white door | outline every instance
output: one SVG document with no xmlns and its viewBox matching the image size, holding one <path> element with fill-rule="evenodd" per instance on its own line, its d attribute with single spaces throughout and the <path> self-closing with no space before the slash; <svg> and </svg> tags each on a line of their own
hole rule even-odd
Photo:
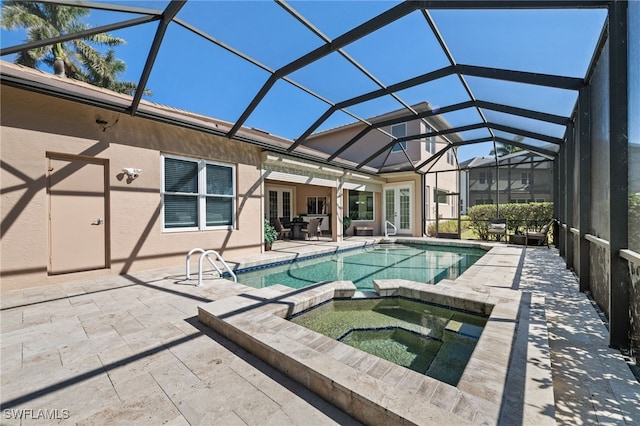
<svg viewBox="0 0 640 426">
<path fill-rule="evenodd" d="M 398 234 L 412 234 L 412 225 L 413 221 L 412 214 L 412 193 L 411 186 L 407 185 L 402 186 L 386 187 L 384 191 L 385 193 L 385 220 L 391 222 L 396 228 Z"/>
<path fill-rule="evenodd" d="M 80 158 L 56 158 L 50 157 L 48 161 L 48 185 L 47 190 L 49 198 L 49 274 L 56 274 L 108 268 L 106 201 L 106 185 L 105 162 Z"/>
<path fill-rule="evenodd" d="M 266 190 L 268 195 L 267 204 L 268 219 L 271 220 L 276 218 L 283 219 L 284 222 L 289 222 L 292 217 L 292 192 L 290 189 L 276 188 L 270 188 Z"/>
</svg>

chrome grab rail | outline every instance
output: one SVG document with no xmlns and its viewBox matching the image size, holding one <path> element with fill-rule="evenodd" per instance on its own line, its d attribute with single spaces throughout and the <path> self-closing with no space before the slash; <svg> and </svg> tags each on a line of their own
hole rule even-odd
<svg viewBox="0 0 640 426">
<path fill-rule="evenodd" d="M 385 222 L 385 237 L 388 238 L 389 236 L 393 236 L 397 234 L 397 228 L 394 224 L 387 220 Z M 388 228 L 389 224 L 393 229 L 393 233 L 389 233 Z"/>
<path fill-rule="evenodd" d="M 219 262 L 220 261 L 229 274 L 233 277 L 234 282 L 237 282 L 237 277 L 233 271 L 225 261 L 219 253 L 214 250 L 205 250 L 201 248 L 195 248 L 190 250 L 186 257 L 186 280 L 191 280 L 190 265 L 190 259 L 193 253 L 197 252 L 201 253 L 199 258 L 198 277 L 198 281 L 197 286 L 202 286 L 202 277 L 203 273 L 202 269 L 203 263 L 205 257 L 211 265 L 218 273 L 221 278 L 223 276 L 223 272 L 217 265 L 209 256 L 210 254 L 214 254 Z"/>
</svg>

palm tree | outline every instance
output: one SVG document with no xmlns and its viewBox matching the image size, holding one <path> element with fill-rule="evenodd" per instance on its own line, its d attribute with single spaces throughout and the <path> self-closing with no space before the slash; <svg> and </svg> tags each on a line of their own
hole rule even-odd
<svg viewBox="0 0 640 426">
<path fill-rule="evenodd" d="M 91 45 L 99 45 L 113 47 L 126 43 L 124 39 L 103 33 L 20 52 L 14 62 L 28 67 L 37 68 L 44 64 L 56 69 L 56 62 L 60 68 L 59 74 L 123 93 L 133 94 L 137 85 L 132 82 L 118 82 L 116 77 L 126 69 L 125 62 L 115 58 L 114 51 L 110 50 L 104 55 Z M 1 26 L 7 30 L 26 29 L 28 42 L 47 39 L 61 35 L 71 34 L 90 29 L 89 25 L 82 22 L 82 19 L 90 14 L 90 9 L 79 7 L 21 1 L 4 1 L 2 8 Z"/>
<path fill-rule="evenodd" d="M 522 151 L 520 147 L 514 145 L 503 143 L 498 142 L 496 145 L 496 149 L 490 151 L 490 155 L 496 155 L 500 157 L 506 155 Z M 518 135 L 514 138 L 514 142 L 520 142 L 520 143 L 524 140 L 524 136 Z"/>
<path fill-rule="evenodd" d="M 83 77 L 85 81 L 96 86 L 102 87 L 119 93 L 123 93 L 133 95 L 136 90 L 137 86 L 134 82 L 118 81 L 115 77 L 125 71 L 127 65 L 121 60 L 116 58 L 114 50 L 110 49 L 103 57 L 103 63 L 106 68 L 103 70 L 97 70 L 93 68 L 88 68 L 86 73 Z M 151 95 L 151 91 L 145 88 L 144 93 L 147 95 Z"/>
</svg>

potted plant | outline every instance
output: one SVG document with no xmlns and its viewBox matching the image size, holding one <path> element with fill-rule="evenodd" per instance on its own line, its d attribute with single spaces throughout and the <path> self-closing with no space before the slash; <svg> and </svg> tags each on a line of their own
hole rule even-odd
<svg viewBox="0 0 640 426">
<path fill-rule="evenodd" d="M 347 229 L 351 226 L 352 222 L 351 218 L 347 217 L 349 216 L 344 216 L 343 219 L 343 227 L 345 237 L 347 234 Z"/>
<path fill-rule="evenodd" d="M 270 251 L 272 248 L 272 243 L 278 238 L 278 233 L 274 226 L 266 219 L 264 221 L 264 235 L 265 251 Z"/>
<path fill-rule="evenodd" d="M 304 223 L 304 218 L 300 215 L 299 215 L 295 217 L 291 220 L 294 223 Z"/>
</svg>

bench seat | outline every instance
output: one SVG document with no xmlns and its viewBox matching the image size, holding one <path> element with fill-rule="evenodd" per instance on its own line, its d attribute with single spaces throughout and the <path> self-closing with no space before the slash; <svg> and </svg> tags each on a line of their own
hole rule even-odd
<svg viewBox="0 0 640 426">
<path fill-rule="evenodd" d="M 358 236 L 359 235 L 363 236 L 365 235 L 372 236 L 373 234 L 373 228 L 370 226 L 354 226 L 354 235 Z"/>
</svg>

